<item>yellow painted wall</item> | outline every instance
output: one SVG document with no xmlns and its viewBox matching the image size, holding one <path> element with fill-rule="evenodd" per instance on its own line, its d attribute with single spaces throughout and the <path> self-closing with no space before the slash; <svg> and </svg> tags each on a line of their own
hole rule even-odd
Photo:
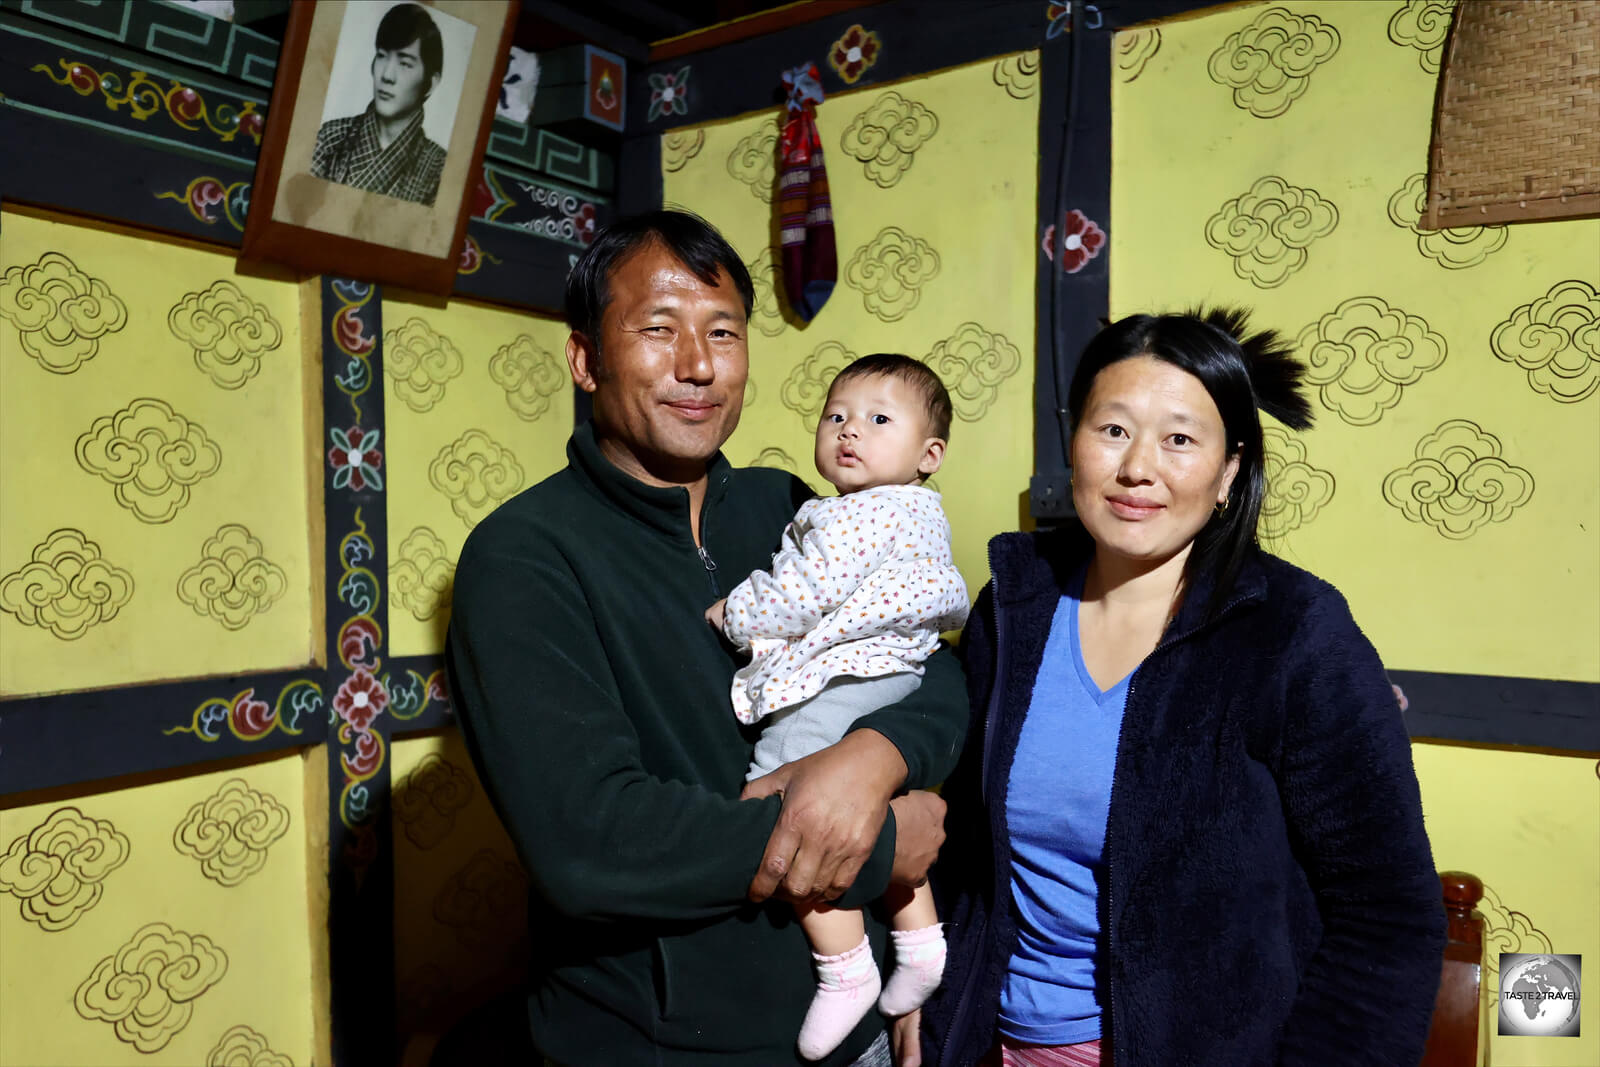
<svg viewBox="0 0 1600 1067">
<path fill-rule="evenodd" d="M 1020 499 L 1032 470 L 1032 400 L 1034 353 L 1034 228 L 1038 92 L 1037 53 L 1030 52 L 861 91 L 835 93 L 819 108 L 818 118 L 836 222 L 840 282 L 815 320 L 803 325 L 789 313 L 777 292 L 773 245 L 777 112 L 669 132 L 662 140 L 665 200 L 700 213 L 721 230 L 748 261 L 758 293 L 749 336 L 751 374 L 742 423 L 725 449 L 733 463 L 783 467 L 831 493 L 812 466 L 813 436 L 822 400 L 834 373 L 856 356 L 887 350 L 922 358 L 940 372 L 953 396 L 956 415 L 945 465 L 932 483 L 945 496 L 958 564 L 974 597 L 988 576 L 985 546 L 992 534 L 1018 526 Z"/>
<path fill-rule="evenodd" d="M 325 824 L 326 810 L 306 811 L 302 758 L 292 755 L 249 766 L 0 811 L 0 1066 L 9 1067 L 231 1066 L 282 1067 L 313 1062 L 313 922 L 308 906 L 307 819 Z"/>
<path fill-rule="evenodd" d="M 393 655 L 435 654 L 442 652 L 455 562 L 471 528 L 503 501 L 565 466 L 565 446 L 573 424 L 572 386 L 564 355 L 567 328 L 558 321 L 454 299 L 443 308 L 390 294 L 384 300 L 384 370 L 390 586 L 389 636 Z"/>
<path fill-rule="evenodd" d="M 1262 527 L 1277 552 L 1337 584 L 1389 665 L 1404 669 L 1597 681 L 1600 677 L 1600 358 L 1593 339 L 1600 324 L 1600 220 L 1422 232 L 1415 228 L 1447 4 L 1417 0 L 1247 5 L 1119 34 L 1113 98 L 1112 314 L 1177 309 L 1199 301 L 1252 305 L 1256 322 L 1295 337 L 1312 370 L 1318 426 L 1301 436 L 1269 428 L 1273 492 Z M 1600 962 L 1600 767 L 1583 758 L 1417 744 L 1414 753 L 1437 863 L 1479 874 L 1490 887 L 1491 967 L 1499 950 L 1575 952 Z M 1589 997 L 1580 1039 L 1493 1038 L 1493 1064 L 1590 1067 L 1600 1062 L 1600 998 Z"/>
<path fill-rule="evenodd" d="M 308 439 L 306 407 L 320 420 L 317 375 L 309 374 L 301 325 L 299 286 L 289 276 L 237 273 L 232 255 L 6 209 L 0 219 L 0 552 L 0 696 L 40 693 L 308 664 L 320 634 L 321 582 L 320 507 L 319 420 Z"/>
</svg>

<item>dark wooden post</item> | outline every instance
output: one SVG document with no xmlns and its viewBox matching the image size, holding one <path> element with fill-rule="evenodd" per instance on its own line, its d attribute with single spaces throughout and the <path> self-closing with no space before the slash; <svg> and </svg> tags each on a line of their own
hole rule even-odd
<svg viewBox="0 0 1600 1067">
<path fill-rule="evenodd" d="M 1447 871 L 1439 874 L 1447 917 L 1448 934 L 1442 967 L 1442 978 L 1431 1028 L 1421 1067 L 1475 1067 L 1482 1062 L 1480 1015 L 1483 971 L 1483 916 L 1473 908 L 1484 896 L 1482 881 L 1471 873 Z"/>
</svg>

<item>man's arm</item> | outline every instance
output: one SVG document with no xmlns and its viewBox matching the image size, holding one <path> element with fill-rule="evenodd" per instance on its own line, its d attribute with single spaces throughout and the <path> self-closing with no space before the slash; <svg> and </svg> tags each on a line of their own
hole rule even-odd
<svg viewBox="0 0 1600 1067">
<path fill-rule="evenodd" d="M 760 899 L 780 886 L 792 897 L 822 896 L 852 908 L 881 895 L 892 875 L 887 871 L 838 862 L 829 848 L 803 848 L 797 820 L 825 823 L 834 829 L 834 840 L 860 843 L 883 819 L 893 797 L 904 788 L 935 784 L 954 767 L 965 736 L 969 715 L 962 667 L 948 647 L 943 646 L 927 662 L 922 684 L 905 700 L 860 718 L 841 741 L 813 755 L 784 766 L 746 786 L 744 797 L 784 796 L 784 809 L 751 887 L 753 897 Z M 918 792 L 894 801 L 917 800 L 919 818 L 907 824 L 904 840 L 893 837 L 894 879 L 916 883 L 926 873 L 925 865 L 911 873 L 903 862 L 908 856 L 923 855 L 943 842 L 943 803 L 930 813 Z M 896 819 L 889 820 L 888 832 L 896 832 Z M 897 819 L 913 812 L 896 810 Z"/>
<path fill-rule="evenodd" d="M 967 732 L 970 716 L 965 676 L 961 663 L 948 645 L 942 645 L 926 662 L 922 682 L 914 692 L 901 701 L 862 717 L 852 726 L 851 732 L 868 728 L 880 733 L 896 747 L 906 766 L 903 788 L 928 788 L 942 782 L 955 767 Z"/>
<path fill-rule="evenodd" d="M 447 658 L 455 707 L 488 791 L 527 866 L 537 891 L 562 913 L 588 919 L 693 919 L 720 914 L 742 905 L 779 814 L 777 799 L 740 802 L 694 785 L 660 779 L 645 772 L 637 735 L 625 713 L 586 603 L 573 575 L 552 548 L 469 543 L 458 568 Z M 893 860 L 894 828 L 880 820 L 867 867 L 885 883 Z"/>
</svg>

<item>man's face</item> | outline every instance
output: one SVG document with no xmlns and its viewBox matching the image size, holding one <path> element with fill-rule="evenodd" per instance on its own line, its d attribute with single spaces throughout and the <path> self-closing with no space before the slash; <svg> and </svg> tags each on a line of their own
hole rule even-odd
<svg viewBox="0 0 1600 1067">
<path fill-rule="evenodd" d="M 613 462 L 642 481 L 680 484 L 693 479 L 738 426 L 748 371 L 745 312 L 740 295 L 727 272 L 719 270 L 716 286 L 707 285 L 663 246 L 651 242 L 613 266 L 609 279 L 609 300 L 602 317 L 598 374 L 591 345 L 577 334 L 568 343 L 568 357 L 576 384 L 593 394 L 593 412 L 599 438 Z"/>
<path fill-rule="evenodd" d="M 414 41 L 401 49 L 393 50 L 378 48 L 372 62 L 372 70 L 375 110 L 379 116 L 386 119 L 409 116 L 421 107 L 438 81 L 438 76 L 427 77 L 420 53 L 420 42 Z"/>
</svg>

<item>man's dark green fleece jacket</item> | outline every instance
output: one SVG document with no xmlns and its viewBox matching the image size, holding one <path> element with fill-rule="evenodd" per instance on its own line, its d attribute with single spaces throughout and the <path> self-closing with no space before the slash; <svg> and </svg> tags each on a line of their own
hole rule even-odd
<svg viewBox="0 0 1600 1067">
<path fill-rule="evenodd" d="M 776 469 L 733 469 L 720 454 L 712 461 L 701 517 L 703 555 L 694 543 L 687 490 L 645 486 L 605 460 L 587 423 L 568 442 L 568 467 L 508 502 L 477 526 L 465 545 L 456 574 L 447 658 L 454 706 L 487 788 L 531 875 L 532 972 L 528 1006 L 533 1040 L 548 1057 L 573 1067 L 770 1067 L 802 1063 L 793 1045 L 814 987 L 808 945 L 787 904 L 750 905 L 745 897 L 781 807 L 778 797 L 739 802 L 755 732 L 736 723 L 730 707 L 730 681 L 741 661 L 704 622 L 703 611 L 756 568 L 767 567 L 788 520 L 810 492 L 798 479 Z M 930 659 L 922 685 L 909 699 L 858 720 L 896 744 L 909 768 L 908 787 L 932 786 L 953 768 L 969 717 L 961 668 L 947 649 Z M 880 895 L 888 884 L 895 844 L 892 814 L 844 904 L 861 905 Z M 874 1011 L 825 1064 L 846 1064 L 863 1052 L 885 1024 Z M 869 916 L 869 929 L 881 966 L 884 929 Z"/>
</svg>

